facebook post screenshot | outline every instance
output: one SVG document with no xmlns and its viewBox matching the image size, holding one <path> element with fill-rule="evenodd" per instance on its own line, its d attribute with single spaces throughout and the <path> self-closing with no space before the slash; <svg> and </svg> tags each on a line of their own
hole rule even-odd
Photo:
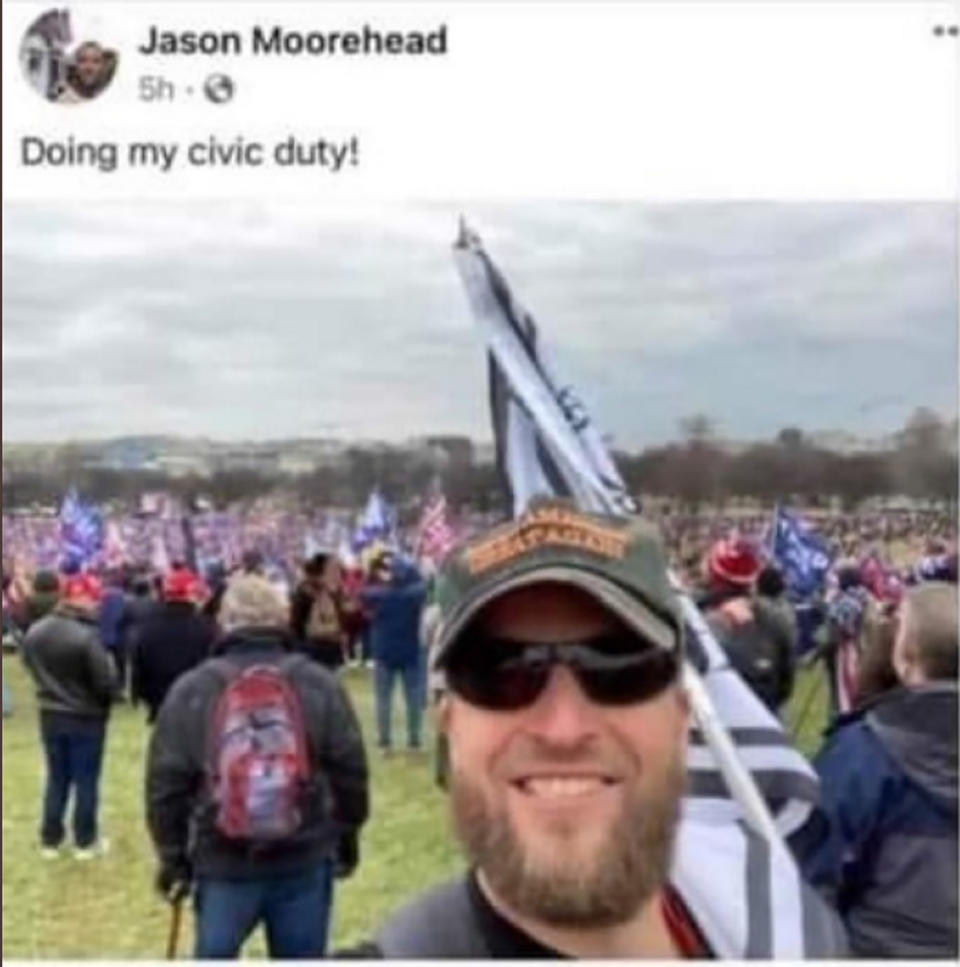
<svg viewBox="0 0 960 967">
<path fill-rule="evenodd" d="M 3 0 L 2 92 L 2 954 L 4 961 L 275 959 L 958 959 L 958 175 L 960 168 L 960 10 L 955 2 L 646 2 L 639 0 L 184 2 Z"/>
</svg>

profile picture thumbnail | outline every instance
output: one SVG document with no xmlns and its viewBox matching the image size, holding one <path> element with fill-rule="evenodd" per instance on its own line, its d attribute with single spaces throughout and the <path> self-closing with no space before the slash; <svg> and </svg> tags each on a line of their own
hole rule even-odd
<svg viewBox="0 0 960 967">
<path fill-rule="evenodd" d="M 75 104 L 95 99 L 110 86 L 116 72 L 118 60 L 117 52 L 98 39 L 94 29 L 79 30 L 68 9 L 51 9 L 39 16 L 26 31 L 20 49 L 20 62 L 29 84 L 46 100 L 54 103 Z"/>
</svg>

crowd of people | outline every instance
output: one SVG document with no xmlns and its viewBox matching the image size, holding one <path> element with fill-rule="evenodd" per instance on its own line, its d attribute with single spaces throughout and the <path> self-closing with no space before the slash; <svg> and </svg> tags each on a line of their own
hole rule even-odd
<svg viewBox="0 0 960 967">
<path fill-rule="evenodd" d="M 802 516 L 821 539 L 833 559 L 838 560 L 876 555 L 890 568 L 898 565 L 894 557 L 918 560 L 936 548 L 936 553 L 947 554 L 949 547 L 956 551 L 957 525 L 955 516 L 941 509 L 887 510 L 844 512 L 807 508 Z M 758 547 L 763 547 L 768 541 L 771 522 L 771 512 L 748 508 L 736 512 L 705 509 L 697 513 L 674 509 L 669 504 L 660 508 L 657 517 L 669 554 L 671 565 L 696 577 L 705 554 L 715 542 L 734 532 Z"/>
<path fill-rule="evenodd" d="M 146 820 L 158 859 L 157 887 L 174 904 L 192 893 L 197 922 L 196 957 L 234 958 L 261 921 L 272 957 L 323 956 L 336 881 L 357 868 L 370 804 L 367 754 L 341 669 L 372 666 L 379 754 L 394 754 L 391 699 L 399 678 L 406 706 L 406 749 L 421 752 L 423 711 L 433 698 L 454 826 L 470 864 L 466 875 L 414 899 L 363 944 L 341 954 L 356 957 L 773 957 L 776 935 L 800 937 L 797 956 L 957 957 L 957 680 L 958 628 L 955 523 L 927 515 L 886 527 L 892 518 L 814 521 L 836 545 L 835 562 L 814 604 L 791 600 L 778 564 L 763 553 L 759 517 L 718 521 L 660 514 L 658 527 L 580 512 L 550 500 L 518 520 L 478 531 L 433 568 L 381 543 L 345 563 L 334 551 L 311 553 L 291 576 L 254 548 L 244 549 L 233 567 L 199 571 L 176 559 L 161 574 L 134 565 L 95 570 L 76 564 L 4 576 L 4 634 L 14 638 L 35 684 L 47 773 L 39 834 L 41 855 L 55 861 L 71 839 L 77 860 L 93 860 L 108 847 L 98 824 L 98 789 L 110 712 L 119 699 L 142 705 L 151 728 L 146 785 Z M 800 663 L 824 665 L 830 682 L 831 716 L 827 739 L 814 764 L 821 778 L 818 810 L 787 845 L 798 875 L 797 908 L 774 914 L 792 922 L 751 932 L 748 947 L 730 948 L 704 897 L 683 892 L 671 878 L 671 855 L 680 819 L 691 711 L 680 673 L 685 659 L 697 666 L 699 646 L 667 577 L 673 562 L 732 666 L 771 715 L 782 717 Z M 898 565 L 899 592 L 875 575 L 877 541 L 909 544 L 917 557 Z M 74 802 L 69 838 L 64 819 L 71 794 Z"/>
</svg>

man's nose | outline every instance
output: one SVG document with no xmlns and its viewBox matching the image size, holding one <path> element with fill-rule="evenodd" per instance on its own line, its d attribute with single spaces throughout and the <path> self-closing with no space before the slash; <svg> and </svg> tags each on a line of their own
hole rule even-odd
<svg viewBox="0 0 960 967">
<path fill-rule="evenodd" d="M 527 713 L 525 727 L 529 733 L 549 742 L 559 745 L 576 745 L 599 732 L 598 709 L 583 691 L 571 669 L 561 665 L 552 668 L 547 686 Z"/>
</svg>

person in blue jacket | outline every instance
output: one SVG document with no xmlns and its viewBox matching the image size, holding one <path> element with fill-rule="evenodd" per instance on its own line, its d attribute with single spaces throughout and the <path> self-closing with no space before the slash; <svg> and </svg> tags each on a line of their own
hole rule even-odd
<svg viewBox="0 0 960 967">
<path fill-rule="evenodd" d="M 806 878 L 835 902 L 848 930 L 853 955 L 870 958 L 958 958 L 958 700 L 958 609 L 956 585 L 929 583 L 906 592 L 891 659 L 900 685 L 838 719 L 815 763 L 820 778 L 825 824 L 806 844 L 795 844 Z"/>
<path fill-rule="evenodd" d="M 361 593 L 362 599 L 370 614 L 370 642 L 374 663 L 374 683 L 379 747 L 384 754 L 392 752 L 392 693 L 397 677 L 402 681 L 407 717 L 407 742 L 409 750 L 418 750 L 421 746 L 422 694 L 420 620 L 426 595 L 426 583 L 415 566 L 397 555 L 387 554 L 374 561 L 372 568 L 374 580 Z"/>
</svg>

